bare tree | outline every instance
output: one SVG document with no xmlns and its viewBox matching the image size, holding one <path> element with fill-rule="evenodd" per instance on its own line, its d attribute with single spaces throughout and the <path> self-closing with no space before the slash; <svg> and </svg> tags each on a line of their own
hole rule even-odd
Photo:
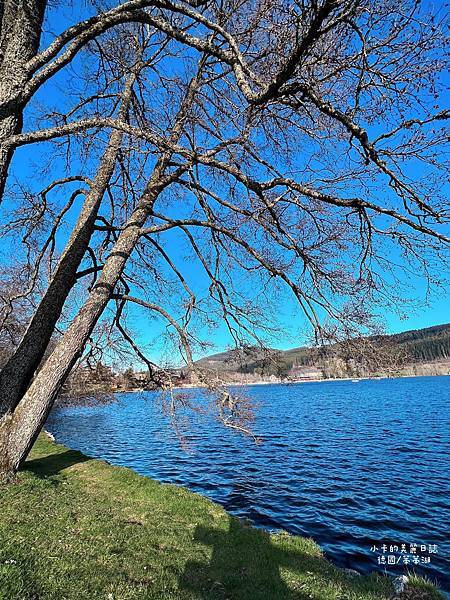
<svg viewBox="0 0 450 600">
<path fill-rule="evenodd" d="M 14 147 L 10 142 L 10 138 L 22 130 L 24 110 L 34 95 L 44 83 L 69 63 L 88 42 L 115 25 L 139 19 L 139 10 L 154 3 L 144 0 L 131 0 L 109 10 L 104 10 L 94 16 L 75 24 L 55 37 L 48 47 L 39 52 L 43 23 L 48 4 L 48 0 L 5 0 L 0 3 L 0 201 L 3 194 Z"/>
<path fill-rule="evenodd" d="M 9 478 L 27 455 L 54 402 L 55 397 L 102 319 L 120 334 L 156 379 L 164 385 L 163 370 L 149 359 L 125 321 L 128 307 L 135 306 L 164 321 L 188 369 L 194 372 L 193 348 L 202 344 L 201 327 L 223 320 L 234 343 L 263 345 L 282 285 L 293 294 L 319 341 L 328 339 L 324 321 L 357 333 L 367 329 L 377 306 L 395 303 L 401 297 L 399 268 L 419 270 L 432 282 L 448 253 L 448 210 L 443 185 L 445 133 L 441 123 L 449 116 L 440 106 L 439 77 L 442 70 L 443 14 L 427 15 L 413 2 L 306 1 L 291 3 L 263 2 L 197 3 L 129 1 L 115 8 L 105 7 L 99 14 L 57 36 L 48 48 L 28 59 L 27 74 L 19 86 L 24 97 L 5 104 L 23 109 L 36 90 L 82 51 L 86 60 L 87 82 L 70 93 L 71 109 L 53 109 L 41 118 L 45 125 L 24 130 L 17 124 L 2 133 L 5 170 L 12 151 L 28 144 L 51 141 L 57 154 L 82 156 L 87 173 L 72 173 L 68 159 L 66 171 L 51 179 L 28 214 L 23 208 L 5 224 L 4 235 L 23 230 L 28 262 L 36 281 L 48 264 L 47 285 L 20 344 L 0 376 L 2 406 L 0 430 L 1 473 Z M 217 416 L 226 425 L 244 430 L 251 413 L 227 396 L 217 393 Z M 80 214 L 58 261 L 55 256 L 55 238 L 72 206 L 74 194 L 84 198 Z M 69 293 L 79 289 L 84 303 L 63 327 L 60 318 Z M 58 211 L 49 206 L 49 193 L 78 182 L 86 186 L 72 192 L 67 203 L 57 200 Z M 198 269 L 206 292 L 199 297 L 198 285 L 173 250 L 174 243 Z M 52 334 L 58 325 L 63 330 L 54 350 L 42 361 Z M 98 166 L 95 175 L 87 175 L 96 159 Z M 35 195 L 26 191 L 24 201 Z"/>
<path fill-rule="evenodd" d="M 21 275 L 13 269 L 8 273 L 6 269 L 2 273 L 3 279 L 0 285 L 0 368 L 3 368 L 17 347 L 24 333 L 32 308 L 27 299 L 20 298 L 20 291 L 26 283 Z M 18 298 L 13 307 L 12 300 Z"/>
</svg>

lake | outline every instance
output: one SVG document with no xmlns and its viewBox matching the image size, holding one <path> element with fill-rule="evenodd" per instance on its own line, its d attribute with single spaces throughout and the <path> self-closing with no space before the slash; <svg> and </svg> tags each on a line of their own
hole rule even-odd
<svg viewBox="0 0 450 600">
<path fill-rule="evenodd" d="M 114 464 L 130 467 L 139 473 L 167 482 L 185 486 L 220 503 L 231 513 L 251 520 L 255 525 L 274 530 L 279 529 L 314 538 L 336 565 L 364 572 L 375 571 L 401 575 L 407 568 L 438 582 L 445 591 L 450 592 L 449 562 L 450 504 L 449 466 L 450 462 L 450 376 L 374 380 L 313 382 L 285 385 L 248 386 L 245 390 L 258 404 L 255 432 L 263 440 L 258 446 L 250 439 L 223 427 L 206 417 L 195 417 L 187 435 L 189 450 L 183 449 L 161 411 L 155 392 L 117 394 L 117 402 L 102 406 L 55 408 L 45 427 L 63 444 Z M 188 390 L 191 395 L 201 394 L 201 390 Z"/>
</svg>

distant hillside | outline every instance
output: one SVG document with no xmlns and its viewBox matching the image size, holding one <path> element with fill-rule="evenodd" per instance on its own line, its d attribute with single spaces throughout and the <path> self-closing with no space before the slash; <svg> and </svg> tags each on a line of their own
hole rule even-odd
<svg viewBox="0 0 450 600">
<path fill-rule="evenodd" d="M 347 344 L 335 344 L 323 349 L 303 347 L 293 348 L 285 351 L 247 347 L 214 354 L 197 361 L 198 366 L 208 370 L 214 380 L 215 376 L 225 384 L 249 384 L 261 382 L 296 381 L 341 378 L 353 378 L 381 376 L 442 375 L 450 374 L 450 324 L 446 324 L 392 335 L 370 337 L 351 341 Z M 119 373 L 100 362 L 93 369 L 81 365 L 73 371 L 60 396 L 59 403 L 66 404 L 110 401 L 111 394 L 115 392 L 142 389 L 155 389 L 155 384 L 149 380 L 148 372 L 129 369 Z M 181 369 L 174 369 L 171 373 L 171 382 L 180 387 L 198 385 L 199 380 Z"/>
<path fill-rule="evenodd" d="M 417 330 L 412 330 L 384 337 L 390 339 L 401 347 L 405 349 L 406 353 L 411 359 L 421 361 L 448 359 L 450 358 L 450 324 L 445 324 Z"/>
<path fill-rule="evenodd" d="M 293 348 L 285 351 L 272 349 L 262 350 L 249 347 L 237 350 L 236 349 L 212 355 L 199 360 L 198 364 L 219 373 L 243 373 L 257 375 L 286 377 L 294 368 L 313 367 L 321 370 L 325 376 L 341 376 L 354 373 L 360 375 L 364 372 L 382 372 L 394 363 L 420 363 L 450 359 L 450 323 L 416 330 L 411 330 L 396 334 L 366 338 L 345 348 L 346 357 L 343 352 L 343 346 L 338 344 L 328 347 L 325 351 L 306 347 Z M 345 368 L 341 365 L 346 362 Z"/>
<path fill-rule="evenodd" d="M 264 349 L 249 347 L 242 347 L 244 348 L 235 349 L 211 355 L 197 361 L 197 364 L 206 368 L 220 372 L 249 372 L 254 370 L 257 366 L 266 362 L 272 362 L 276 359 L 279 360 L 283 357 L 284 352 L 273 349 Z"/>
</svg>

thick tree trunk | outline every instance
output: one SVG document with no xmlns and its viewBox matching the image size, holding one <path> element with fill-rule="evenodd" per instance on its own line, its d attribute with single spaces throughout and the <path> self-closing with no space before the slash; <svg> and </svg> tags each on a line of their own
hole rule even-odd
<svg viewBox="0 0 450 600">
<path fill-rule="evenodd" d="M 47 0 L 0 0 L 0 7 L 0 202 L 2 198 L 12 156 L 12 152 L 5 143 L 9 137 L 20 132 L 22 128 L 23 112 L 26 100 L 23 96 L 23 90 L 28 77 L 26 68 L 28 61 L 34 57 L 38 51 Z"/>
<path fill-rule="evenodd" d="M 43 358 L 68 295 L 76 281 L 76 274 L 90 242 L 99 208 L 108 184 L 114 171 L 117 155 L 124 134 L 115 129 L 111 134 L 108 146 L 102 158 L 90 191 L 86 198 L 77 222 L 49 285 L 36 310 L 18 347 L 0 373 L 0 419 L 7 413 L 14 410 L 28 387 L 36 370 Z M 134 76 L 127 81 L 118 118 L 124 118 L 128 109 Z"/>
<path fill-rule="evenodd" d="M 27 456 L 45 421 L 61 388 L 78 358 L 82 355 L 85 345 L 111 297 L 124 269 L 140 238 L 142 229 L 160 192 L 175 178 L 177 174 L 163 176 L 171 157 L 171 152 L 167 151 L 161 156 L 154 169 L 145 191 L 124 227 L 104 265 L 102 273 L 87 299 L 68 329 L 44 364 L 13 412 L 5 415 L 0 421 L 0 479 L 9 479 L 13 476 Z M 182 102 L 170 139 L 175 144 L 182 132 L 186 115 L 197 89 L 201 82 L 201 70 L 192 81 Z"/>
<path fill-rule="evenodd" d="M 3 144 L 1 140 L 6 140 L 15 134 L 20 132 L 22 126 L 21 123 L 21 109 L 16 112 L 18 113 L 2 118 L 0 114 L 0 204 L 3 197 L 8 174 L 9 166 L 12 159 L 13 153 L 8 147 Z"/>
<path fill-rule="evenodd" d="M 0 423 L 0 479 L 7 479 L 12 476 L 26 457 L 46 419 L 57 395 L 76 361 L 81 355 L 85 345 L 110 298 L 127 262 L 139 239 L 141 229 L 145 222 L 159 192 L 158 182 L 162 174 L 161 167 L 157 167 L 149 184 L 148 190 L 139 203 L 118 239 L 106 261 L 101 275 L 90 294 L 86 302 L 41 369 L 13 413 L 7 414 Z"/>
</svg>

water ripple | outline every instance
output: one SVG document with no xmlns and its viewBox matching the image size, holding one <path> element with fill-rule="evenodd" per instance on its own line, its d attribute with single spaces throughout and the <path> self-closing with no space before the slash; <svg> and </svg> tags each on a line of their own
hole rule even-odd
<svg viewBox="0 0 450 600">
<path fill-rule="evenodd" d="M 99 407 L 55 409 L 46 425 L 58 440 L 73 448 L 166 482 L 184 485 L 217 501 L 233 514 L 249 519 L 259 526 L 313 537 L 324 549 L 327 556 L 337 564 L 366 572 L 377 570 L 400 574 L 405 567 L 380 567 L 371 546 L 411 544 L 437 544 L 439 553 L 431 555 L 431 564 L 414 566 L 415 571 L 438 581 L 449 592 L 450 582 L 445 562 L 449 557 L 448 541 L 450 497 L 449 474 L 449 377 L 350 382 L 330 382 L 289 385 L 252 386 L 246 390 L 260 406 L 255 430 L 263 444 L 255 446 L 252 442 L 218 426 L 214 421 L 193 420 L 188 436 L 190 452 L 183 451 L 157 406 L 155 393 L 120 394 L 117 403 Z"/>
</svg>

